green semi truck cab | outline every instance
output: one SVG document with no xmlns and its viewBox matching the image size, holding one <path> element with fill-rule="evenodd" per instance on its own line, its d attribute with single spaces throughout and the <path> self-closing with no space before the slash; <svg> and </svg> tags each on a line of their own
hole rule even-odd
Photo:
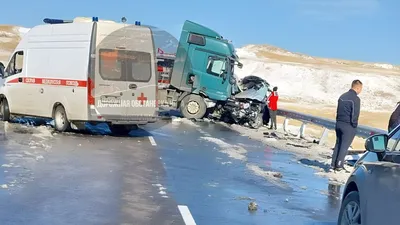
<svg viewBox="0 0 400 225">
<path fill-rule="evenodd" d="M 182 29 L 170 80 L 170 86 L 167 90 L 167 102 L 172 106 L 180 109 L 181 113 L 184 117 L 198 119 L 202 118 L 220 102 L 225 102 L 233 94 L 236 87 L 236 80 L 234 76 L 234 69 L 236 64 L 240 69 L 242 65 L 236 53 L 233 45 L 219 34 L 211 29 L 196 23 L 186 20 Z"/>
</svg>

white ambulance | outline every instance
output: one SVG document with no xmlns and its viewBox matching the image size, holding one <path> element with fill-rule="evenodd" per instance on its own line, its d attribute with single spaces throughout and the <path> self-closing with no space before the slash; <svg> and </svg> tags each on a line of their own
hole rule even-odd
<svg viewBox="0 0 400 225">
<path fill-rule="evenodd" d="M 62 132 L 71 129 L 82 129 L 85 122 L 96 123 L 108 123 L 111 131 L 115 133 L 129 133 L 132 128 L 157 121 L 158 115 L 157 91 L 156 56 L 152 32 L 149 27 L 141 26 L 139 22 L 134 25 L 112 22 L 100 21 L 95 17 L 89 21 L 66 21 L 54 19 L 44 19 L 45 24 L 34 27 L 24 35 L 11 57 L 6 68 L 0 69 L 0 114 L 3 121 L 9 121 L 11 115 L 45 118 L 53 118 L 55 130 Z"/>
</svg>

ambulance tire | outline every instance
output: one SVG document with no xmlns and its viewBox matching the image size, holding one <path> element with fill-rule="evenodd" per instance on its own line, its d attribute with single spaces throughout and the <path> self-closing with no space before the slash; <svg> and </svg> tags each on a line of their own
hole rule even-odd
<svg viewBox="0 0 400 225">
<path fill-rule="evenodd" d="M 184 117 L 188 119 L 202 119 L 205 115 L 207 111 L 207 106 L 204 100 L 200 95 L 190 94 L 183 98 L 180 104 L 180 111 L 183 117 Z"/>
<path fill-rule="evenodd" d="M 10 121 L 10 114 L 8 102 L 6 98 L 4 98 L 0 100 L 1 119 L 3 121 Z"/>
<path fill-rule="evenodd" d="M 67 117 L 66 111 L 62 105 L 58 105 L 55 109 L 54 114 L 54 127 L 56 131 L 60 132 L 64 132 L 70 130 L 70 123 Z"/>
</svg>

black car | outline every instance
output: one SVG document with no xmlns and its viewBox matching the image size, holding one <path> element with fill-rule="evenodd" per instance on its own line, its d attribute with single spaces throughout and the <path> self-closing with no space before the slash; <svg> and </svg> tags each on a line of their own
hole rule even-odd
<svg viewBox="0 0 400 225">
<path fill-rule="evenodd" d="M 348 180 L 345 186 L 338 220 L 338 224 L 389 225 L 396 225 L 400 224 L 400 126 L 398 126 L 388 134 L 378 134 L 371 136 L 366 140 L 365 145 L 367 152 L 356 162 L 355 167 Z"/>
</svg>

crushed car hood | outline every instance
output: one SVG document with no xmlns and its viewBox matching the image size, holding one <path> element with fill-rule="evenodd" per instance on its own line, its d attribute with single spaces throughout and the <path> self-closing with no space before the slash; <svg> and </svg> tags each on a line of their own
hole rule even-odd
<svg viewBox="0 0 400 225">
<path fill-rule="evenodd" d="M 247 76 L 243 78 L 242 83 L 242 91 L 234 96 L 237 99 L 248 99 L 260 101 L 264 101 L 268 93 L 269 87 L 269 83 L 267 82 L 263 79 L 259 77 L 255 76 Z"/>
</svg>

